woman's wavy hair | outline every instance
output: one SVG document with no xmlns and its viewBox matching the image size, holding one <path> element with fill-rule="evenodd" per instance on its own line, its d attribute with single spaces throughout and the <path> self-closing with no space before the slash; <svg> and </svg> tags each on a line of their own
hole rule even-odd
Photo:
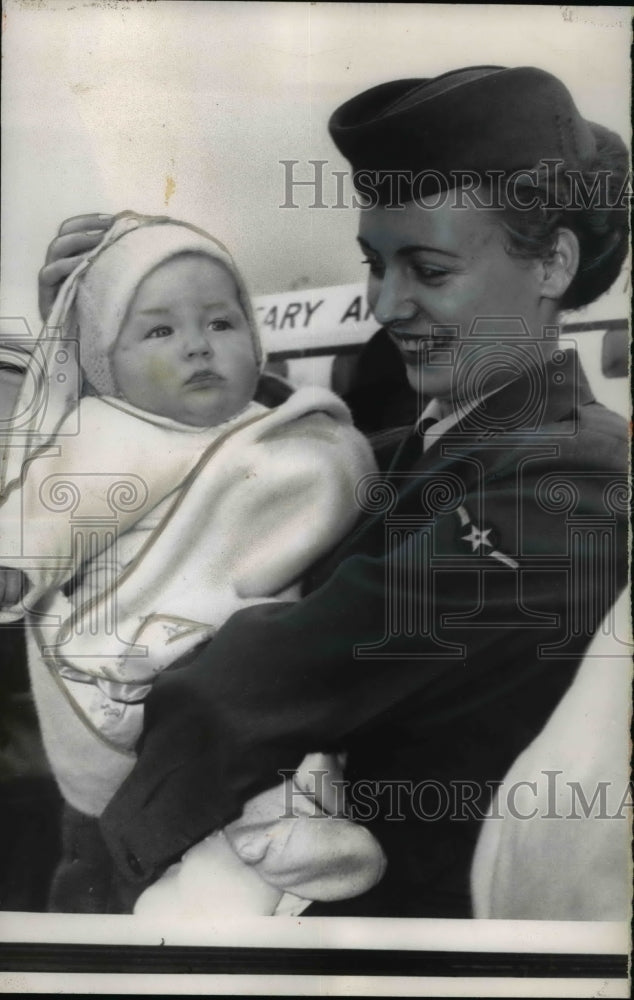
<svg viewBox="0 0 634 1000">
<path fill-rule="evenodd" d="M 558 229 L 564 227 L 574 232 L 579 242 L 580 258 L 578 270 L 560 303 L 561 310 L 577 309 L 592 302 L 609 289 L 619 275 L 628 251 L 629 239 L 629 160 L 626 147 L 618 135 L 601 126 L 590 123 L 596 139 L 597 153 L 582 171 L 561 171 L 555 174 L 543 165 L 526 179 L 526 189 L 522 192 L 521 181 L 515 188 L 513 202 L 505 197 L 500 222 L 510 240 L 507 250 L 510 254 L 528 259 L 548 259 L 554 254 Z M 518 207 L 531 201 L 539 203 L 529 209 Z"/>
</svg>

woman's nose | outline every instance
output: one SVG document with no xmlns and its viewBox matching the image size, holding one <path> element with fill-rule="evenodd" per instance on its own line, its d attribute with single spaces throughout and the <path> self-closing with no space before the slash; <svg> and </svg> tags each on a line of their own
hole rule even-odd
<svg viewBox="0 0 634 1000">
<path fill-rule="evenodd" d="M 375 293 L 373 311 L 376 320 L 384 326 L 398 321 L 410 320 L 416 315 L 417 308 L 409 282 L 406 277 L 388 270 L 382 277 L 378 286 L 378 294 Z"/>
</svg>

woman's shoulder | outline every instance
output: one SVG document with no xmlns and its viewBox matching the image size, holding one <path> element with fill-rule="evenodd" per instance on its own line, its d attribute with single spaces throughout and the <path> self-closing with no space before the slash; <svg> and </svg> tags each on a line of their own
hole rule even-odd
<svg viewBox="0 0 634 1000">
<path fill-rule="evenodd" d="M 588 471 L 592 469 L 602 473 L 621 472 L 625 473 L 627 469 L 629 442 L 628 424 L 624 417 L 594 399 L 575 409 L 574 413 L 555 430 L 557 447 L 561 465 L 571 466 L 575 464 L 582 470 Z"/>
<path fill-rule="evenodd" d="M 588 436 L 592 435 L 599 436 L 605 436 L 627 442 L 629 433 L 627 420 L 620 414 L 594 399 L 593 401 L 579 409 L 579 431 L 580 435 Z"/>
<path fill-rule="evenodd" d="M 629 448 L 628 424 L 623 417 L 594 399 L 590 399 L 582 405 L 576 406 L 555 420 L 540 422 L 520 432 L 495 439 L 496 447 L 487 448 L 486 441 L 478 454 L 486 469 L 486 477 L 497 480 L 506 476 L 516 481 L 520 474 L 525 485 L 550 473 L 575 476 L 602 476 L 625 475 L 627 471 Z"/>
</svg>

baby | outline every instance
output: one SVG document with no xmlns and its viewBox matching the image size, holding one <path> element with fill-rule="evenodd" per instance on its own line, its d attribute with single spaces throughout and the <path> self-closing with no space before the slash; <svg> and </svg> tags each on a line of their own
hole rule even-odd
<svg viewBox="0 0 634 1000">
<path fill-rule="evenodd" d="M 207 234 L 182 222 L 124 214 L 62 286 L 14 412 L 32 414 L 5 451 L 0 512 L 0 622 L 25 616 L 31 683 L 48 758 L 67 805 L 67 826 L 97 818 L 132 768 L 147 695 L 156 676 L 212 635 L 233 612 L 256 602 L 296 599 L 300 575 L 350 530 L 358 515 L 353 495 L 358 478 L 375 468 L 369 445 L 353 427 L 346 407 L 329 391 L 303 388 L 274 410 L 253 401 L 263 356 L 246 290 L 227 250 Z M 255 798 L 231 827 L 196 846 L 140 898 L 136 912 L 209 914 L 300 912 L 311 899 L 345 898 L 369 890 L 383 874 L 383 853 L 368 831 L 346 820 L 333 796 L 339 763 L 332 756 L 310 755 L 297 773 L 291 800 L 288 783 Z M 65 858 L 54 883 L 65 908 L 89 909 L 78 888 L 73 906 L 62 888 L 69 858 Z M 42 411 L 33 406 L 34 385 L 47 404 Z M 17 572 L 26 574 L 26 592 L 21 595 Z M 314 788 L 312 771 L 322 776 L 321 787 Z"/>
</svg>

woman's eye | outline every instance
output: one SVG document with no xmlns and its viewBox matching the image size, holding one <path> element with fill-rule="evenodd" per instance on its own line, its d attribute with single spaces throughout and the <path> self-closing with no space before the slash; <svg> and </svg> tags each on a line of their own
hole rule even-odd
<svg viewBox="0 0 634 1000">
<path fill-rule="evenodd" d="M 384 266 L 378 259 L 374 258 L 367 257 L 362 260 L 362 263 L 369 266 L 370 272 L 373 275 L 382 275 L 384 272 Z"/>
<path fill-rule="evenodd" d="M 229 321 L 225 319 L 217 319 L 209 322 L 208 327 L 211 330 L 215 332 L 221 332 L 230 329 L 231 325 Z"/>
<path fill-rule="evenodd" d="M 435 285 L 441 284 L 447 277 L 451 273 L 441 268 L 422 265 L 413 265 L 413 271 L 417 278 L 426 284 Z"/>
<path fill-rule="evenodd" d="M 158 326 L 147 332 L 144 339 L 149 339 L 162 338 L 170 336 L 173 332 L 172 328 L 168 326 Z"/>
</svg>

